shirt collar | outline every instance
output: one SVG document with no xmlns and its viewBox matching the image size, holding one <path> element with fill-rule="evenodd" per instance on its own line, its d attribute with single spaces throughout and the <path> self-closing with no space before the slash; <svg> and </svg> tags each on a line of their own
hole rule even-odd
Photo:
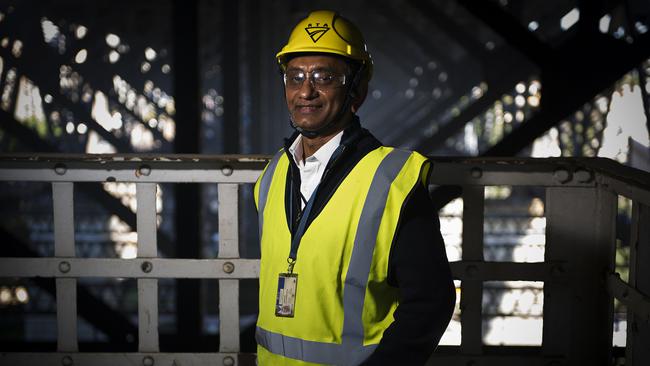
<svg viewBox="0 0 650 366">
<path fill-rule="evenodd" d="M 316 151 L 312 156 L 306 159 L 312 160 L 316 160 L 322 164 L 326 164 L 340 144 L 343 135 L 343 131 L 341 131 L 332 138 L 325 144 Z M 293 157 L 295 162 L 298 166 L 302 166 L 304 163 L 302 160 L 303 152 L 302 143 L 301 143 L 303 136 L 299 135 L 294 141 L 289 148 L 289 151 Z"/>
</svg>

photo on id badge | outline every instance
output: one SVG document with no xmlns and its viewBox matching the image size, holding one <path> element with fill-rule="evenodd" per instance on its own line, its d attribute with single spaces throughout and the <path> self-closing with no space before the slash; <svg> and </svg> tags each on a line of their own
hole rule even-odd
<svg viewBox="0 0 650 366">
<path fill-rule="evenodd" d="M 297 283 L 297 274 L 287 273 L 280 273 L 278 281 L 278 288 L 276 304 L 275 315 L 281 317 L 294 317 Z"/>
</svg>

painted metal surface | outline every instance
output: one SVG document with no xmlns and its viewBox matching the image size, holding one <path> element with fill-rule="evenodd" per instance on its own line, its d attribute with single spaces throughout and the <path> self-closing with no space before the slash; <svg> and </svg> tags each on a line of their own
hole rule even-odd
<svg viewBox="0 0 650 366">
<path fill-rule="evenodd" d="M 170 278 L 223 279 L 244 279 L 257 278 L 259 274 L 259 260 L 253 259 L 184 259 L 150 258 L 121 259 L 115 258 L 78 258 L 64 257 L 8 258 L 0 258 L 0 277 L 46 277 L 69 278 L 89 277 L 126 278 Z"/>
<path fill-rule="evenodd" d="M 138 350 L 141 352 L 159 352 L 158 315 L 158 279 L 150 279 L 138 278 L 137 282 L 138 294 L 138 323 L 139 335 Z M 156 183 L 138 183 L 136 186 L 137 210 L 138 258 L 153 258 L 157 257 L 156 222 Z M 153 269 L 145 264 L 142 268 L 144 272 Z"/>
<path fill-rule="evenodd" d="M 75 257 L 74 224 L 73 183 L 67 182 L 54 182 L 52 186 L 53 210 L 58 213 L 54 216 L 55 246 L 55 256 L 66 257 Z M 57 278 L 55 282 L 56 286 L 57 320 L 57 351 L 78 351 L 77 330 L 77 303 L 76 298 L 77 280 L 73 278 Z M 60 263 L 58 267 L 62 273 L 70 269 L 66 263 Z"/>
<path fill-rule="evenodd" d="M 219 247 L 218 258 L 229 259 L 239 257 L 239 245 L 238 194 L 239 190 L 237 184 L 219 184 L 218 189 L 219 219 Z M 239 301 L 239 281 L 235 279 L 221 279 L 219 283 L 220 345 L 219 352 L 238 352 L 240 348 Z M 226 261 L 222 266 L 224 273 L 233 273 L 238 265 L 233 261 Z"/>
<path fill-rule="evenodd" d="M 461 297 L 460 301 L 461 317 L 461 335 L 462 339 L 461 348 L 461 353 L 472 355 L 480 355 L 482 351 L 482 307 L 483 281 L 481 275 L 477 276 L 474 267 L 468 266 L 466 270 L 467 278 L 461 282 Z M 484 188 L 480 186 L 464 186 L 463 191 L 463 221 L 462 244 L 462 261 L 470 261 L 483 262 L 483 243 Z"/>
<path fill-rule="evenodd" d="M 626 357 L 626 365 L 635 366 L 647 365 L 650 358 L 650 311 L 650 265 L 650 224 L 650 205 L 635 202 L 633 206 L 631 235 L 629 285 L 624 283 L 614 275 L 610 275 L 610 282 L 614 279 L 614 284 L 618 289 L 613 290 L 616 298 L 628 305 L 628 325 Z"/>
</svg>

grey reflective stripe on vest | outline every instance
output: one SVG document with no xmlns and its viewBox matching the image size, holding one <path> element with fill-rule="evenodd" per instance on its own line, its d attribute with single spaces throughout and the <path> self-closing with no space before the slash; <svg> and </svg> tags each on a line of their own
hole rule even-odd
<svg viewBox="0 0 650 366">
<path fill-rule="evenodd" d="M 359 221 L 351 257 L 346 276 L 343 301 L 344 307 L 343 343 L 351 342 L 356 349 L 363 344 L 364 330 L 362 319 L 363 307 L 367 283 L 379 228 L 386 204 L 389 191 L 392 183 L 400 172 L 411 153 L 407 151 L 393 149 L 381 162 L 375 174 L 367 195 Z M 362 358 L 357 360 L 356 364 L 366 359 L 369 355 L 358 354 Z"/>
<path fill-rule="evenodd" d="M 383 159 L 376 171 L 370 186 L 359 221 L 344 287 L 343 296 L 344 318 L 342 340 L 342 344 L 309 341 L 276 333 L 257 327 L 256 332 L 256 339 L 259 344 L 271 352 L 291 358 L 316 363 L 339 365 L 357 365 L 367 358 L 375 349 L 376 345 L 363 346 L 364 334 L 364 329 L 362 317 L 364 301 L 367 283 L 379 228 L 392 182 L 395 180 L 411 153 L 407 151 L 394 149 Z"/>
<path fill-rule="evenodd" d="M 345 346 L 345 339 L 343 344 L 330 343 L 310 341 L 283 335 L 265 330 L 257 326 L 256 331 L 256 342 L 273 353 L 285 356 L 289 358 L 296 359 L 308 362 L 332 365 L 354 365 L 358 364 L 372 353 L 377 345 L 362 346 L 361 353 L 366 356 L 357 361 L 353 361 L 347 352 L 354 352 L 359 353 L 359 350 L 348 350 Z"/>
<path fill-rule="evenodd" d="M 266 203 L 268 194 L 277 164 L 284 153 L 284 149 L 277 152 L 269 163 L 260 182 L 259 190 L 258 195 L 258 216 L 259 234 L 261 239 L 263 224 L 263 216 L 264 210 Z"/>
</svg>

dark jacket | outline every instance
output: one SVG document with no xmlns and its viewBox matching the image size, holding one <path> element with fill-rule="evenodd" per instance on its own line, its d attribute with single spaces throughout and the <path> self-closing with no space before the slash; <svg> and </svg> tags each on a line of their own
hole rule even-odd
<svg viewBox="0 0 650 366">
<path fill-rule="evenodd" d="M 436 347 L 450 320 L 455 302 L 455 291 L 443 241 L 440 232 L 439 221 L 426 188 L 418 183 L 403 206 L 389 259 L 388 284 L 398 288 L 400 302 L 394 314 L 395 321 L 387 328 L 376 350 L 362 365 L 423 365 Z M 330 162 L 317 191 L 313 208 L 307 220 L 307 225 L 318 215 L 339 185 L 356 164 L 369 152 L 381 146 L 379 141 L 356 120 L 345 130 L 341 142 L 346 148 L 336 161 Z M 300 173 L 288 148 L 298 135 L 297 131 L 285 141 L 285 151 L 288 155 L 290 166 L 287 179 L 287 192 L 285 206 L 288 225 L 294 233 L 300 218 Z"/>
</svg>

